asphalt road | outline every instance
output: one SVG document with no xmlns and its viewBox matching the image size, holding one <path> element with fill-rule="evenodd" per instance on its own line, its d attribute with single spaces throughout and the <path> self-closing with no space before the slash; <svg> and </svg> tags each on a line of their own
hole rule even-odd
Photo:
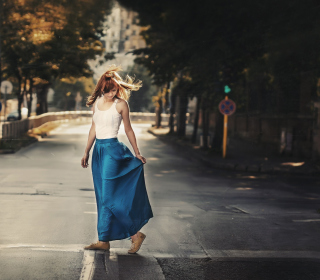
<svg viewBox="0 0 320 280">
<path fill-rule="evenodd" d="M 219 280 L 266 279 L 297 280 L 320 279 L 320 245 L 318 241 L 320 229 L 320 183 L 317 177 L 280 176 L 221 171 L 207 168 L 184 152 L 163 143 L 146 131 L 150 124 L 133 124 L 142 154 L 146 157 L 145 174 L 147 189 L 155 217 L 142 229 L 147 237 L 138 255 L 128 255 L 127 251 L 130 246 L 130 240 L 112 241 L 110 253 L 103 253 L 83 250 L 83 246 L 97 240 L 96 227 L 96 209 L 91 170 L 81 168 L 80 162 L 86 143 L 89 124 L 64 123 L 41 141 L 10 155 L 0 155 L 0 279 L 64 279 L 68 280 L 75 279 L 215 279 Z M 118 139 L 131 147 L 121 129 Z"/>
</svg>

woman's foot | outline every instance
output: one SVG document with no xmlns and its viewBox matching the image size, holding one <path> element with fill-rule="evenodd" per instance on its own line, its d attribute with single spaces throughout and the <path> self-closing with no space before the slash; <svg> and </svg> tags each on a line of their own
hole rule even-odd
<svg viewBox="0 0 320 280">
<path fill-rule="evenodd" d="M 140 248 L 143 242 L 146 237 L 146 235 L 141 232 L 139 232 L 135 235 L 136 237 L 137 238 L 132 238 L 132 242 L 130 250 L 128 250 L 129 255 L 130 254 L 133 254 L 137 252 Z"/>
<path fill-rule="evenodd" d="M 108 242 L 99 241 L 95 243 L 93 243 L 85 247 L 84 248 L 84 249 L 91 250 L 109 250 L 110 248 L 110 243 Z"/>
</svg>

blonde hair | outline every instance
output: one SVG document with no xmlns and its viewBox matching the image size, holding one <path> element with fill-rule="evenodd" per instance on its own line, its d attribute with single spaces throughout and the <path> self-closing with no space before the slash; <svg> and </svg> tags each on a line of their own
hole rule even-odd
<svg viewBox="0 0 320 280">
<path fill-rule="evenodd" d="M 138 80 L 134 83 L 134 78 L 126 74 L 126 80 L 123 80 L 117 72 L 122 70 L 121 66 L 117 66 L 113 64 L 108 67 L 106 72 L 101 76 L 93 92 L 87 99 L 86 106 L 88 107 L 94 103 L 98 97 L 101 97 L 103 91 L 108 92 L 115 87 L 119 89 L 116 94 L 117 98 L 121 98 L 127 101 L 130 96 L 130 91 L 137 91 L 142 85 L 142 81 Z"/>
</svg>

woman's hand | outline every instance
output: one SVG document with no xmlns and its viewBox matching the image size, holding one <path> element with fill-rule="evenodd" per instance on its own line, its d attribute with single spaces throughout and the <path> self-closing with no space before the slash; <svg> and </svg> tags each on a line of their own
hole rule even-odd
<svg viewBox="0 0 320 280">
<path fill-rule="evenodd" d="M 145 165 L 146 161 L 146 160 L 142 155 L 138 154 L 140 155 L 136 155 L 137 158 L 141 160 Z"/>
<path fill-rule="evenodd" d="M 88 165 L 89 153 L 85 153 L 81 160 L 81 165 L 83 168 L 87 168 L 89 164 Z"/>
</svg>

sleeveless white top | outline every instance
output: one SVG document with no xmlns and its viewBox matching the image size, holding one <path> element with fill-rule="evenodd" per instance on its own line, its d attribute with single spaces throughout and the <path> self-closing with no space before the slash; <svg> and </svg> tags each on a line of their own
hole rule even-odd
<svg viewBox="0 0 320 280">
<path fill-rule="evenodd" d="M 99 110 L 97 104 L 100 99 L 101 98 L 98 98 L 95 104 L 95 112 L 93 116 L 93 120 L 95 124 L 96 136 L 97 139 L 116 138 L 118 135 L 119 128 L 122 120 L 122 116 L 116 109 L 116 105 L 118 101 L 117 97 L 111 106 L 108 110 L 102 110 L 104 111 Z"/>
</svg>

